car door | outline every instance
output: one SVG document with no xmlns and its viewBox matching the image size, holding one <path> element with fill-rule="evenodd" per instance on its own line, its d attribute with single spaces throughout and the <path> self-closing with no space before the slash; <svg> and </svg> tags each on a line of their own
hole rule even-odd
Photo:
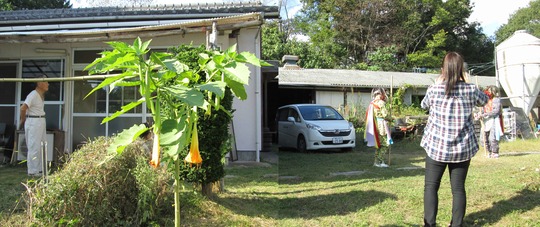
<svg viewBox="0 0 540 227">
<path fill-rule="evenodd" d="M 286 107 L 278 109 L 276 118 L 278 138 L 278 145 L 284 147 L 288 146 L 287 145 L 287 134 L 288 129 L 290 126 L 287 122 L 287 120 L 289 109 L 288 107 Z"/>
<path fill-rule="evenodd" d="M 286 147 L 292 147 L 296 146 L 296 138 L 295 134 L 297 130 L 296 122 L 292 122 L 287 119 L 292 116 L 295 120 L 299 120 L 298 113 L 294 109 L 290 107 L 279 109 L 278 114 L 278 145 Z"/>
</svg>

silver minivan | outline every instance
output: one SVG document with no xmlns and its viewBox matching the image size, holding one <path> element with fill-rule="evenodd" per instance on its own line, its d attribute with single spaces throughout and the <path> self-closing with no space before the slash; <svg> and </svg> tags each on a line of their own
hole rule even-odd
<svg viewBox="0 0 540 227">
<path fill-rule="evenodd" d="M 277 138 L 279 147 L 286 147 L 295 148 L 299 151 L 303 152 L 309 150 L 328 149 L 332 149 L 336 148 L 344 150 L 352 150 L 355 146 L 356 134 L 353 125 L 342 117 L 333 107 L 327 105 L 315 104 L 294 104 L 279 107 L 276 115 L 277 129 Z"/>
</svg>

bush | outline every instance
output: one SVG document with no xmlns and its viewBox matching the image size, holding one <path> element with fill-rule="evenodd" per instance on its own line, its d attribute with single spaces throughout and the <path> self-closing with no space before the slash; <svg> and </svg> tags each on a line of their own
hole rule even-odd
<svg viewBox="0 0 540 227">
<path fill-rule="evenodd" d="M 169 224 L 164 217 L 173 217 L 173 196 L 170 184 L 171 176 L 166 172 L 166 168 L 153 169 L 148 163 L 150 155 L 143 142 L 139 140 L 131 145 L 120 155 L 108 160 L 106 151 L 111 139 L 102 137 L 90 142 L 72 155 L 64 167 L 58 171 L 50 175 L 48 183 L 40 182 L 31 187 L 27 195 L 28 209 L 33 212 L 34 224 L 49 226 L 56 225 L 97 226 L 144 226 L 156 224 L 161 226 Z"/>
<path fill-rule="evenodd" d="M 203 160 L 203 163 L 200 168 L 191 168 L 190 165 L 180 165 L 180 178 L 185 181 L 197 184 L 202 186 L 202 193 L 208 196 L 212 193 L 210 184 L 218 181 L 225 176 L 224 162 L 226 154 L 231 150 L 230 135 L 228 128 L 232 118 L 225 111 L 234 112 L 232 109 L 233 96 L 230 90 L 227 89 L 220 103 L 224 110 L 216 110 L 209 116 L 205 110 L 199 109 L 199 120 L 198 124 L 200 153 Z M 193 69 L 199 69 L 198 61 L 199 59 L 199 53 L 205 52 L 206 46 L 196 46 L 182 45 L 169 50 L 175 54 L 177 59 L 187 64 Z M 185 157 L 189 151 L 186 149 L 181 153 L 180 157 Z M 206 80 L 207 75 L 201 74 L 200 80 Z M 206 54 L 213 55 L 209 50 Z"/>
</svg>

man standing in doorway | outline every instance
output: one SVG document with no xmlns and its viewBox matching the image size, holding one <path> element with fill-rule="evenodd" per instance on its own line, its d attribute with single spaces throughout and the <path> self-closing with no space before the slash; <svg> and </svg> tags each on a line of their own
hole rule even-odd
<svg viewBox="0 0 540 227">
<path fill-rule="evenodd" d="M 46 124 L 44 107 L 45 93 L 49 88 L 49 83 L 45 81 L 40 82 L 36 82 L 36 89 L 29 93 L 20 109 L 20 119 L 21 127 L 24 126 L 27 149 L 28 149 L 27 158 L 28 176 L 42 176 L 42 169 L 43 165 L 41 153 L 41 143 L 46 140 Z M 46 74 L 35 77 L 38 78 L 47 78 Z"/>
</svg>

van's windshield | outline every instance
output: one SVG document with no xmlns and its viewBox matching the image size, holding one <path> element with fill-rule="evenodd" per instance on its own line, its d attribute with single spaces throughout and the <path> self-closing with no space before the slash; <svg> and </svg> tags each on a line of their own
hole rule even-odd
<svg viewBox="0 0 540 227">
<path fill-rule="evenodd" d="M 343 117 L 333 108 L 329 106 L 300 106 L 298 107 L 299 109 L 301 114 L 305 121 L 306 120 L 343 120 Z"/>
</svg>

